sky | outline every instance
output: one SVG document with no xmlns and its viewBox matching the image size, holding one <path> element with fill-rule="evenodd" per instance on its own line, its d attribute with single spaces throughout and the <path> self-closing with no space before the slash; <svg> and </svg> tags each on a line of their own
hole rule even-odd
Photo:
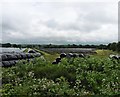
<svg viewBox="0 0 120 97">
<path fill-rule="evenodd" d="M 24 1 L 20 1 L 18 0 L 17 2 L 14 0 L 9 1 L 5 0 L 2 4 L 2 8 L 0 11 L 1 21 L 0 25 L 2 25 L 0 28 L 2 29 L 0 33 L 2 37 L 0 37 L 0 42 L 7 43 L 5 42 L 16 43 L 20 43 L 27 44 L 25 43 L 46 44 L 95 44 L 99 44 L 104 43 L 104 44 L 118 41 L 118 3 L 116 0 L 116 2 L 112 0 L 105 2 L 98 2 L 94 0 L 92 2 L 88 1 L 84 2 L 73 1 L 69 2 L 67 0 L 60 2 L 56 2 L 53 0 L 52 2 L 48 1 L 44 2 L 41 2 L 37 0 Z"/>
</svg>

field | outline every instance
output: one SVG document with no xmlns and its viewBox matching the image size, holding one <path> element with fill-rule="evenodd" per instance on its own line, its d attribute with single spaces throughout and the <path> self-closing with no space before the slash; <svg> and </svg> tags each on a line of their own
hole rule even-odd
<svg viewBox="0 0 120 97">
<path fill-rule="evenodd" d="M 93 48 L 46 48 L 42 49 L 39 49 L 45 52 L 52 53 L 89 53 L 94 54 L 95 53 L 95 49 Z"/>
<path fill-rule="evenodd" d="M 109 58 L 108 55 L 116 53 L 109 50 L 96 50 L 97 54 L 93 55 L 90 55 L 90 57 L 82 58 L 71 58 L 69 59 L 65 58 L 58 64 L 51 64 L 54 59 L 60 55 L 57 53 L 50 54 L 43 51 L 37 50 L 39 52 L 44 56 L 44 58 L 40 57 L 30 61 L 31 62 L 24 61 L 20 61 L 17 65 L 10 68 L 1 68 L 2 72 L 2 88 L 0 89 L 1 95 L 3 97 L 15 97 L 19 96 L 24 97 L 22 96 L 33 97 L 33 96 L 40 97 L 59 97 L 57 96 L 64 97 L 73 97 L 71 96 L 80 97 L 88 97 L 92 95 L 92 96 L 96 97 L 119 97 L 120 95 L 120 60 L 114 60 Z"/>
</svg>

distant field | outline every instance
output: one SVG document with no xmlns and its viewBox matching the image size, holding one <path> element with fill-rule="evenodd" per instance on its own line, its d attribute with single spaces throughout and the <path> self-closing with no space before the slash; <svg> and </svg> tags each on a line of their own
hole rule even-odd
<svg viewBox="0 0 120 97">
<path fill-rule="evenodd" d="M 60 53 L 63 52 L 69 53 L 70 52 L 71 54 L 72 50 L 74 50 L 73 53 L 80 53 L 87 54 L 91 56 L 104 57 L 109 57 L 110 54 L 117 54 L 117 52 L 114 52 L 110 50 L 106 50 L 96 49 L 97 50 L 93 49 L 89 49 L 75 48 L 71 48 L 67 49 L 69 48 L 63 48 L 65 49 L 61 48 L 59 49 L 54 48 L 50 49 L 46 49 L 48 50 L 44 49 L 45 50 L 41 49 L 43 50 L 38 50 L 38 52 L 42 53 L 45 57 L 47 60 L 52 62 L 55 58 L 59 57 Z M 84 52 L 80 51 L 78 50 L 84 50 Z M 60 50 L 62 51 L 59 51 Z"/>
<path fill-rule="evenodd" d="M 91 48 L 43 48 L 45 49 L 40 49 L 40 50 L 50 53 L 64 53 L 62 52 L 67 53 L 71 53 L 69 52 L 74 53 L 95 53 L 95 49 Z"/>
</svg>

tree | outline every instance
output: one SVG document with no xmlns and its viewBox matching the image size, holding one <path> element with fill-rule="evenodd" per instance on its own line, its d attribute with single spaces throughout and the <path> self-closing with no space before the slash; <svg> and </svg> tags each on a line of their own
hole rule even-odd
<svg viewBox="0 0 120 97">
<path fill-rule="evenodd" d="M 120 40 L 117 44 L 117 51 L 120 52 Z"/>
<path fill-rule="evenodd" d="M 10 43 L 9 43 L 2 44 L 2 47 L 11 47 L 11 44 Z"/>
<path fill-rule="evenodd" d="M 111 42 L 110 49 L 111 50 L 116 51 L 117 49 L 117 43 L 113 42 L 112 44 Z"/>
</svg>

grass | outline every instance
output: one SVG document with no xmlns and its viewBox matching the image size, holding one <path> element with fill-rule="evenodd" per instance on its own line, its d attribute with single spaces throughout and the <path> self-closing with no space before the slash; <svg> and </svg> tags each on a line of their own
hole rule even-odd
<svg viewBox="0 0 120 97">
<path fill-rule="evenodd" d="M 34 50 L 42 54 L 47 61 L 52 62 L 58 57 L 59 57 L 60 54 L 56 53 L 49 54 L 49 53 L 39 50 L 34 48 Z M 28 52 L 28 49 L 30 48 L 26 48 L 23 52 Z"/>
<path fill-rule="evenodd" d="M 52 62 L 58 57 L 59 57 L 60 54 L 56 53 L 51 53 L 53 54 L 45 52 L 37 49 L 33 49 L 35 50 L 43 55 L 46 60 L 50 62 Z M 104 57 L 103 58 L 109 57 L 110 54 L 119 54 L 116 52 L 111 51 L 113 50 L 104 50 L 98 49 L 95 51 L 98 53 L 90 56 L 95 57 L 102 57 L 100 58 Z M 23 51 L 26 52 L 28 51 L 28 48 L 27 48 Z"/>
<path fill-rule="evenodd" d="M 96 50 L 97 54 L 94 56 L 103 57 L 109 57 L 110 54 L 117 54 L 117 52 L 113 52 L 112 50 L 101 50 L 100 49 Z"/>
<path fill-rule="evenodd" d="M 97 54 L 91 55 L 93 57 L 97 57 L 104 58 L 109 57 L 110 54 L 118 54 L 118 52 L 114 52 L 111 50 L 106 50 L 102 49 L 104 50 L 98 49 L 96 50 Z M 51 53 L 53 54 L 45 52 L 37 49 L 34 49 L 43 55 L 47 61 L 52 62 L 58 57 L 59 57 L 59 54 L 57 53 Z"/>
<path fill-rule="evenodd" d="M 40 50 L 36 49 L 34 49 L 43 55 L 46 60 L 52 62 L 58 57 L 59 57 L 59 54 L 58 53 L 50 54 Z"/>
<path fill-rule="evenodd" d="M 23 51 L 24 53 L 28 52 L 28 49 L 30 48 L 27 48 Z"/>
</svg>

